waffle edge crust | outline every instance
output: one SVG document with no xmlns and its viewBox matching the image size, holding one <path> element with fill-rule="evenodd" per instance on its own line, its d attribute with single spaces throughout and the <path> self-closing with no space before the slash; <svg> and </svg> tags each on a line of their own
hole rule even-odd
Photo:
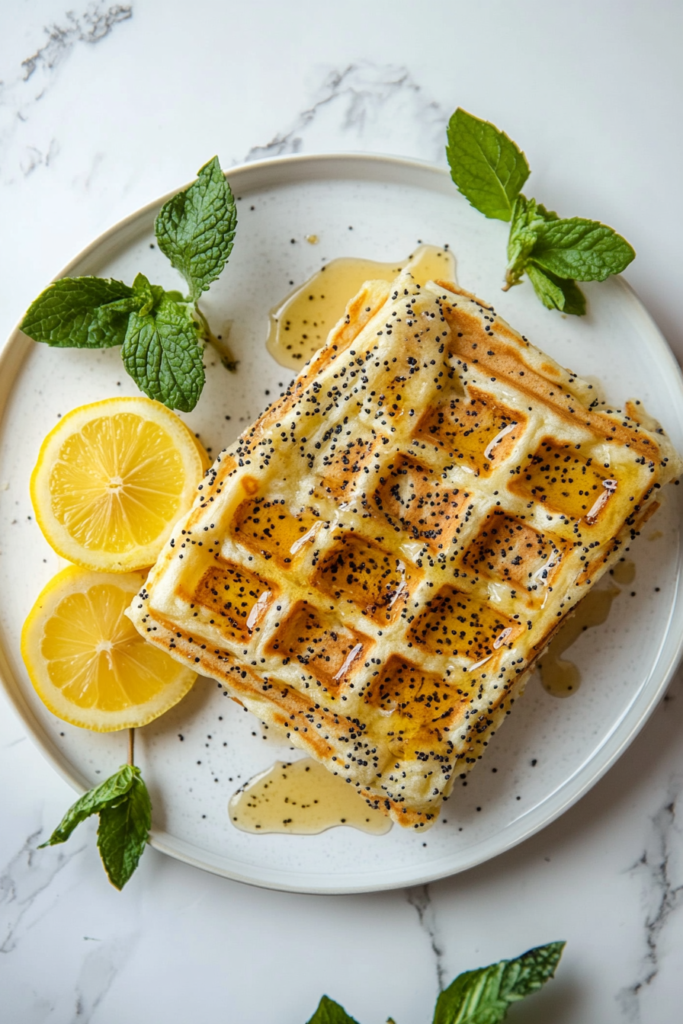
<svg viewBox="0 0 683 1024">
<path fill-rule="evenodd" d="M 291 742 L 341 776 L 401 825 L 424 829 L 433 823 L 457 776 L 473 767 L 520 696 L 532 667 L 557 629 L 660 504 L 662 485 L 678 477 L 682 464 L 665 435 L 637 401 L 627 401 L 624 412 L 606 409 L 592 385 L 564 369 L 518 334 L 486 304 L 446 281 L 417 286 L 405 272 L 392 285 L 367 281 L 323 347 L 279 399 L 214 462 L 188 515 L 179 522 L 128 614 L 144 637 L 196 671 L 211 677 L 264 722 L 284 728 Z"/>
</svg>

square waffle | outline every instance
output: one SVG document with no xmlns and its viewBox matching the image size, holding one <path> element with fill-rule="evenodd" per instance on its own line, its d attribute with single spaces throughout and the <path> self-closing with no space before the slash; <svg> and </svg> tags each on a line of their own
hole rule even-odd
<svg viewBox="0 0 683 1024">
<path fill-rule="evenodd" d="M 682 466 L 669 441 L 637 402 L 627 402 L 624 413 L 604 408 L 593 386 L 560 366 L 517 333 L 485 303 L 443 281 L 418 287 L 406 273 L 391 284 L 367 282 L 327 341 L 282 397 L 213 464 L 190 513 L 179 523 L 129 613 L 143 636 L 218 683 L 265 722 L 284 727 L 291 741 L 345 779 L 400 824 L 423 828 L 433 822 L 457 775 L 472 768 L 523 690 L 530 671 L 559 625 L 606 570 L 659 504 L 661 486 L 677 476 Z"/>
</svg>

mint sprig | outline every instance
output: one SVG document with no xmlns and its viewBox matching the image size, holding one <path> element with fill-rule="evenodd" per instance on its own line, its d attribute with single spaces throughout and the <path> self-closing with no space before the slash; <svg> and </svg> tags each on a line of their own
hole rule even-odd
<svg viewBox="0 0 683 1024">
<path fill-rule="evenodd" d="M 77 826 L 92 814 L 99 814 L 97 844 L 107 875 L 114 886 L 121 890 L 134 872 L 144 851 L 151 825 L 151 802 L 147 788 L 137 767 L 126 764 L 101 784 L 87 792 L 71 806 L 48 840 L 38 848 L 50 846 L 66 842 Z"/>
<path fill-rule="evenodd" d="M 462 973 L 438 996 L 434 1011 L 433 1024 L 500 1024 L 505 1018 L 510 1005 L 538 991 L 549 979 L 553 978 L 565 945 L 560 941 L 533 948 L 515 959 L 500 961 L 491 965 Z M 346 1012 L 342 1006 L 324 995 L 308 1024 L 358 1024 Z"/>
<path fill-rule="evenodd" d="M 203 343 L 218 343 L 196 300 L 223 271 L 232 250 L 236 227 L 236 203 L 216 156 L 200 169 L 196 181 L 164 204 L 154 224 L 159 248 L 187 281 L 189 296 L 151 284 L 144 274 L 138 274 L 131 287 L 119 281 L 94 277 L 64 278 L 51 284 L 31 305 L 20 326 L 33 340 L 57 347 L 98 348 L 121 346 L 124 365 L 142 392 L 173 409 L 189 412 L 197 403 L 204 384 Z M 237 368 L 235 360 L 222 342 L 219 349 L 220 360 L 231 372 Z"/>
<path fill-rule="evenodd" d="M 543 305 L 573 315 L 583 315 L 586 310 L 585 298 L 575 281 L 602 281 L 611 275 L 621 273 L 635 257 L 635 251 L 629 243 L 613 229 L 599 222 L 580 218 L 561 218 L 533 199 L 528 199 L 520 192 L 530 172 L 525 155 L 509 137 L 493 125 L 458 108 L 449 120 L 446 150 L 452 177 L 459 190 L 473 206 L 488 217 L 511 222 L 507 252 L 508 260 L 504 290 L 520 283 L 526 273 Z"/>
</svg>

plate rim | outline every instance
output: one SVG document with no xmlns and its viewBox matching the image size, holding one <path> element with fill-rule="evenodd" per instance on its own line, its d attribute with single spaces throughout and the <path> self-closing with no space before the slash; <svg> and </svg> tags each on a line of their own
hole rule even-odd
<svg viewBox="0 0 683 1024">
<path fill-rule="evenodd" d="M 423 884 L 463 872 L 502 855 L 551 824 L 584 796 L 611 768 L 643 728 L 657 706 L 683 655 L 683 630 L 680 631 L 655 688 L 650 682 L 654 665 L 640 690 L 604 740 L 552 795 L 499 832 L 465 849 L 459 863 L 454 865 L 449 854 L 432 863 L 429 870 L 411 874 L 403 867 L 390 870 L 393 877 L 377 881 L 336 886 L 315 881 L 311 884 L 287 882 L 276 868 L 260 869 L 261 878 L 213 862 L 206 850 L 202 859 L 199 848 L 162 830 L 151 829 L 149 845 L 173 858 L 216 875 L 264 889 L 305 894 L 334 895 L 383 891 Z M 448 169 L 426 161 L 396 156 L 354 152 L 287 155 L 239 164 L 223 171 L 232 185 L 234 178 L 265 177 L 286 168 L 291 182 L 324 177 L 325 164 L 331 169 L 376 168 L 432 175 L 444 185 L 450 177 Z M 39 752 L 57 772 L 79 795 L 88 788 L 79 773 L 71 768 L 39 724 L 6 662 L 6 655 L 0 645 L 0 685 Z M 677 391 L 683 413 L 683 373 L 660 328 L 629 283 L 619 276 L 615 279 L 649 343 L 654 346 L 664 369 L 668 363 L 671 386 Z M 51 280 L 60 279 L 123 232 L 157 211 L 161 205 L 187 185 L 183 185 L 149 202 L 113 224 L 82 249 Z M 0 350 L 0 423 L 23 363 L 33 343 L 22 331 L 18 322 Z M 683 621 L 683 605 L 681 601 L 681 558 L 683 550 L 679 545 L 677 576 L 671 602 L 669 620 L 662 646 L 670 632 L 676 612 Z M 301 174 L 307 168 L 318 173 Z M 291 871 L 285 870 L 282 875 L 291 877 Z M 549 805 L 542 814 L 535 813 Z"/>
</svg>

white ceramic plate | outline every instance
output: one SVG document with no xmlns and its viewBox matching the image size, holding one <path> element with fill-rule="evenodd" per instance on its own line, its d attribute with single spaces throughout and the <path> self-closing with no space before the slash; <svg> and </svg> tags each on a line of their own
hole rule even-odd
<svg viewBox="0 0 683 1024">
<path fill-rule="evenodd" d="M 153 846 L 180 859 L 231 878 L 283 890 L 332 893 L 378 890 L 433 880 L 484 862 L 539 830 L 583 795 L 626 748 L 652 711 L 677 663 L 683 632 L 679 490 L 671 487 L 667 502 L 632 548 L 637 580 L 615 600 L 609 622 L 584 634 L 570 653 L 584 675 L 581 689 L 567 701 L 552 698 L 534 677 L 523 700 L 466 782 L 458 781 L 438 823 L 425 835 L 395 828 L 382 838 L 341 827 L 315 837 L 243 834 L 230 825 L 226 804 L 238 785 L 276 760 L 301 756 L 265 733 L 256 719 L 225 698 L 211 680 L 201 680 L 177 708 L 139 732 L 135 750 L 154 803 Z M 241 363 L 236 377 L 208 355 L 207 384 L 197 409 L 186 419 L 215 454 L 255 418 L 291 377 L 264 350 L 268 309 L 327 260 L 348 254 L 387 261 L 407 256 L 419 241 L 450 245 L 456 257 L 460 284 L 496 304 L 499 312 L 532 341 L 583 376 L 599 376 L 613 404 L 636 395 L 659 417 L 678 449 L 683 451 L 683 388 L 677 364 L 653 322 L 629 288 L 618 279 L 586 288 L 590 314 L 581 320 L 545 311 L 527 284 L 501 295 L 507 225 L 484 219 L 460 197 L 445 171 L 412 161 L 367 156 L 290 157 L 248 165 L 229 172 L 239 211 L 237 240 L 230 264 L 203 304 L 217 333 L 232 320 L 231 343 Z M 27 483 L 42 439 L 60 415 L 79 404 L 137 391 L 121 366 L 119 351 L 50 350 L 14 332 L 0 362 L 0 664 L 5 687 L 40 749 L 78 792 L 95 784 L 125 760 L 126 734 L 96 735 L 64 724 L 47 712 L 34 694 L 19 656 L 20 627 L 40 589 L 61 566 L 32 519 Z M 178 287 L 178 278 L 153 243 L 153 222 L 162 199 L 121 222 L 86 249 L 63 273 L 114 276 L 130 282 L 139 269 L 166 287 Z M 318 235 L 319 245 L 307 244 L 307 235 Z"/>
</svg>

